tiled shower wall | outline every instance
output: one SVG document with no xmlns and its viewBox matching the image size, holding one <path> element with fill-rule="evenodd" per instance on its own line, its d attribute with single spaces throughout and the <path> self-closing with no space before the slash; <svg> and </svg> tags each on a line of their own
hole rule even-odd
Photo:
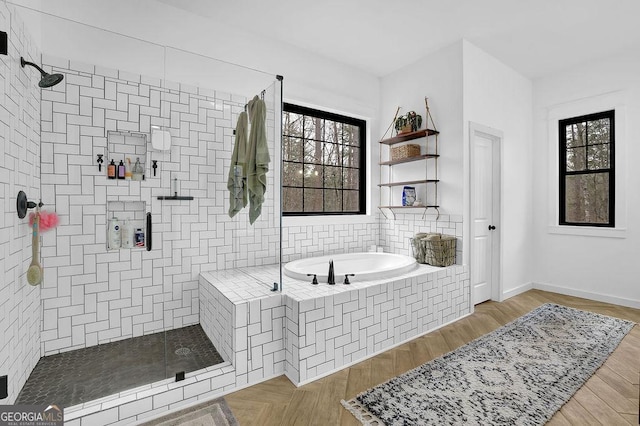
<svg viewBox="0 0 640 426">
<path fill-rule="evenodd" d="M 26 272 L 31 261 L 31 233 L 27 218 L 19 219 L 16 213 L 16 198 L 18 191 L 23 190 L 30 199 L 37 202 L 40 197 L 40 89 L 38 85 L 40 74 L 32 68 L 21 68 L 20 57 L 24 56 L 27 60 L 38 62 L 40 57 L 38 50 L 13 7 L 0 1 L 0 29 L 8 33 L 8 55 L 0 55 L 0 197 L 2 201 L 0 207 L 0 376 L 8 375 L 8 398 L 0 400 L 0 404 L 12 404 L 40 357 L 40 287 L 28 285 L 26 278 Z"/>
<path fill-rule="evenodd" d="M 227 176 L 237 115 L 243 108 L 247 98 L 94 66 L 45 56 L 44 67 L 66 75 L 63 83 L 42 94 L 42 189 L 45 203 L 52 206 L 61 217 L 61 225 L 44 237 L 45 281 L 43 285 L 42 354 L 46 355 L 192 324 L 199 322 L 198 275 L 202 271 L 275 263 L 279 247 L 278 219 L 274 209 L 273 172 L 268 174 L 269 184 L 261 218 L 249 227 L 246 209 L 232 219 L 227 216 L 228 205 Z M 146 178 L 141 182 L 106 179 L 108 136 L 113 132 L 150 134 L 152 126 L 161 126 L 172 133 L 172 148 L 166 152 L 149 150 L 140 160 L 144 162 Z M 108 204 L 115 201 L 140 205 L 153 216 L 152 251 L 137 248 L 106 251 Z M 159 201 L 156 196 L 170 195 L 170 180 L 178 177 L 179 195 L 193 195 L 194 201 Z M 265 98 L 268 105 L 267 122 L 270 153 L 274 152 L 272 92 L 272 87 Z M 105 161 L 100 172 L 96 161 L 98 154 L 104 154 Z M 151 160 L 158 160 L 157 176 L 152 175 Z"/>
</svg>

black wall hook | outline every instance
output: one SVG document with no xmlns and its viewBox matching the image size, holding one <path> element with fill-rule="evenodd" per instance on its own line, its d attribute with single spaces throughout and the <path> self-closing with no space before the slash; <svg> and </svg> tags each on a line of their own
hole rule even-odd
<svg viewBox="0 0 640 426">
<path fill-rule="evenodd" d="M 101 167 L 104 160 L 103 159 L 103 154 L 97 154 L 97 160 L 99 172 L 101 171 Z"/>
<path fill-rule="evenodd" d="M 32 201 L 28 201 L 26 194 L 22 191 L 18 192 L 16 206 L 18 216 L 21 220 L 25 217 L 28 209 L 32 209 L 36 207 L 41 207 L 44 205 L 41 201 L 37 204 Z"/>
<path fill-rule="evenodd" d="M 156 171 L 158 167 L 157 162 L 159 160 L 152 160 L 153 166 L 152 164 L 153 171 L 153 175 L 156 176 Z"/>
</svg>

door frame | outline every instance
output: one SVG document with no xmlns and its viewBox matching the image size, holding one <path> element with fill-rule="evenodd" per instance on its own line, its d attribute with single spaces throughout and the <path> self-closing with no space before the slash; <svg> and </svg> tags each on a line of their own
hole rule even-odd
<svg viewBox="0 0 640 426">
<path fill-rule="evenodd" d="M 492 205 L 492 213 L 493 225 L 497 227 L 493 232 L 493 236 L 491 246 L 492 255 L 491 273 L 492 277 L 491 300 L 498 301 L 504 301 L 501 269 L 502 261 L 502 229 L 501 222 L 502 200 L 502 180 L 501 182 L 503 133 L 499 130 L 473 122 L 469 122 L 469 179 L 468 183 L 469 191 L 468 195 L 469 217 L 469 251 L 470 255 L 469 258 L 470 278 L 471 276 L 473 254 L 473 246 L 472 242 L 474 237 L 473 222 L 473 210 L 471 184 L 474 169 L 475 151 L 473 140 L 477 134 L 492 140 L 493 172 L 492 181 L 493 185 L 492 192 L 493 196 Z M 470 285 L 470 305 L 474 306 L 474 288 Z"/>
</svg>

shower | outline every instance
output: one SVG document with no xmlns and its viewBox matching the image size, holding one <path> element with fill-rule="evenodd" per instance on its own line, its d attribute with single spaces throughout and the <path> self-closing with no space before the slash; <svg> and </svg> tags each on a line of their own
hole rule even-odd
<svg viewBox="0 0 640 426">
<path fill-rule="evenodd" d="M 40 67 L 34 63 L 27 61 L 21 56 L 21 65 L 23 68 L 27 65 L 33 66 L 40 72 L 42 77 L 38 85 L 42 88 L 46 88 L 54 86 L 63 80 L 64 76 L 61 74 L 49 74 Z"/>
</svg>

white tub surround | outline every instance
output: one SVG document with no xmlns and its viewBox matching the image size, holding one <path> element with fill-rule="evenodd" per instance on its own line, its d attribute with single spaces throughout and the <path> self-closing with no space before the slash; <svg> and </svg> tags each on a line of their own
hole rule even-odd
<svg viewBox="0 0 640 426">
<path fill-rule="evenodd" d="M 466 266 L 453 266 L 446 268 L 436 268 L 420 264 L 415 270 L 396 278 L 356 283 L 351 285 L 315 286 L 305 283 L 302 287 L 305 291 L 290 291 L 292 284 L 285 285 L 285 300 L 287 304 L 286 353 L 287 362 L 285 373 L 292 382 L 299 386 L 325 376 L 436 329 L 470 313 L 469 292 L 469 274 Z M 308 287 L 337 288 L 332 294 L 311 296 Z"/>
<path fill-rule="evenodd" d="M 355 282 L 351 285 L 322 283 L 313 286 L 308 279 L 304 281 L 284 277 L 284 293 L 271 293 L 268 277 L 275 277 L 279 272 L 277 266 L 261 267 L 202 273 L 200 280 L 201 325 L 217 348 L 229 348 L 239 383 L 257 383 L 271 374 L 284 373 L 297 386 L 317 379 L 438 328 L 470 313 L 469 293 L 469 274 L 466 266 L 439 268 L 418 264 L 414 269 L 395 278 Z"/>
<path fill-rule="evenodd" d="M 326 283 L 329 269 L 329 262 L 333 261 L 336 280 L 338 284 L 343 282 L 346 274 L 354 274 L 349 277 L 351 282 L 362 281 L 367 281 L 386 278 L 391 278 L 411 271 L 417 267 L 416 260 L 412 257 L 404 255 L 389 253 L 344 253 L 346 254 L 329 255 L 302 259 L 290 262 L 284 265 L 284 273 L 289 277 L 308 282 L 308 274 L 316 275 L 318 280 Z"/>
</svg>

